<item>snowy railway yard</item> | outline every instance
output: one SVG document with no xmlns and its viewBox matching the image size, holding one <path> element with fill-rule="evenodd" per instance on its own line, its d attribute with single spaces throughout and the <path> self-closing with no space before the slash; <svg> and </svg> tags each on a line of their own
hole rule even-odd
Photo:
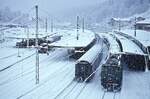
<svg viewBox="0 0 150 99">
<path fill-rule="evenodd" d="M 76 46 L 85 45 L 92 41 L 94 32 L 90 31 L 85 31 L 90 34 L 87 35 L 79 31 L 79 39 L 80 43 L 76 41 L 76 31 L 72 30 L 73 31 L 67 30 L 59 30 L 55 33 L 62 36 L 61 40 L 55 42 L 48 45 L 55 47 L 53 50 L 49 50 L 47 54 L 39 54 L 39 69 L 40 71 L 39 84 L 35 84 L 35 56 L 36 56 L 34 47 L 24 48 L 16 48 L 15 46 L 16 42 L 20 41 L 21 38 L 26 38 L 26 34 L 23 35 L 24 31 L 22 28 L 16 28 L 12 29 L 5 30 L 5 41 L 0 44 L 0 86 L 0 99 L 149 99 L 150 97 L 150 93 L 149 95 L 150 89 L 150 72 L 145 70 L 145 72 L 137 71 L 131 71 L 123 67 L 123 73 L 122 86 L 121 91 L 117 92 L 106 92 L 101 85 L 101 75 L 100 77 L 101 70 L 101 66 L 106 63 L 106 59 L 108 59 L 110 53 L 121 53 L 129 52 L 127 53 L 145 54 L 141 48 L 131 40 L 114 32 L 105 33 L 101 33 L 97 32 L 97 33 L 101 38 L 107 38 L 110 44 L 110 48 L 103 40 L 101 45 L 102 49 L 101 55 L 102 59 L 98 67 L 95 72 L 96 72 L 94 78 L 89 82 L 78 82 L 74 80 L 75 76 L 75 65 L 78 60 L 70 58 L 73 53 L 68 52 L 72 46 Z M 148 43 L 143 42 L 149 42 L 150 38 L 147 36 L 137 36 L 136 40 L 138 40 L 145 46 L 150 46 Z M 117 38 L 121 43 L 121 47 L 116 39 Z M 129 32 L 124 31 L 127 35 Z M 45 36 L 48 34 L 44 34 L 41 36 Z M 145 35 L 150 35 L 150 34 L 145 33 Z M 141 35 L 138 32 L 137 35 Z M 62 46 L 59 49 L 58 46 Z M 123 52 L 120 50 L 122 48 Z M 54 33 L 49 33 L 52 34 Z"/>
</svg>

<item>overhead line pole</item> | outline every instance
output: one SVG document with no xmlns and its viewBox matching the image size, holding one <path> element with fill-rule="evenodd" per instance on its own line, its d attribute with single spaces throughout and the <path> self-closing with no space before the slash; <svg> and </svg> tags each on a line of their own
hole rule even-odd
<svg viewBox="0 0 150 99">
<path fill-rule="evenodd" d="M 38 47 L 38 5 L 35 6 L 36 12 L 36 84 L 39 84 L 39 60 Z"/>
<path fill-rule="evenodd" d="M 79 16 L 77 16 L 77 38 L 76 38 L 78 41 L 79 37 Z"/>
<path fill-rule="evenodd" d="M 85 29 L 84 24 L 85 26 L 84 17 L 83 19 L 82 22 L 83 20 L 82 25 L 82 32 L 84 32 L 84 27 Z"/>
<path fill-rule="evenodd" d="M 29 27 L 27 25 L 27 48 L 29 48 Z"/>
<path fill-rule="evenodd" d="M 51 32 L 53 32 L 53 19 L 51 19 Z"/>
<path fill-rule="evenodd" d="M 135 18 L 134 29 L 134 35 L 136 38 L 136 16 Z"/>
<path fill-rule="evenodd" d="M 46 17 L 45 26 L 45 30 L 46 28 L 45 32 L 47 33 L 47 26 L 48 28 L 47 24 L 48 26 L 47 22 L 47 18 Z"/>
<path fill-rule="evenodd" d="M 119 31 L 121 31 L 121 20 L 119 18 Z"/>
</svg>

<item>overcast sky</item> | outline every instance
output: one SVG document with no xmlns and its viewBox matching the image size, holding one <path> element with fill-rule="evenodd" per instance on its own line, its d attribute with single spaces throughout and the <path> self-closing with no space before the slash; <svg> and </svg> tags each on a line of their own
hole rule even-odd
<svg viewBox="0 0 150 99">
<path fill-rule="evenodd" d="M 46 10 L 52 13 L 55 12 L 59 12 L 67 10 L 74 8 L 78 8 L 91 5 L 99 3 L 103 1 L 104 0 L 0 0 L 1 9 L 2 8 L 6 6 L 7 6 L 14 10 L 21 10 L 27 12 L 29 8 L 33 7 L 36 3 L 37 4 L 43 9 L 47 9 Z"/>
</svg>

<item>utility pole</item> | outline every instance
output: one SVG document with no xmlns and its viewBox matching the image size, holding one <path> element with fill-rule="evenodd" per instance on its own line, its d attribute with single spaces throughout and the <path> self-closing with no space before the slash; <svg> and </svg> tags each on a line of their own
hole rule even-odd
<svg viewBox="0 0 150 99">
<path fill-rule="evenodd" d="M 135 16 L 135 20 L 134 29 L 134 35 L 136 38 L 136 18 Z"/>
<path fill-rule="evenodd" d="M 18 47 L 18 57 L 22 57 L 20 55 L 19 46 Z M 18 38 L 19 40 L 19 34 L 17 34 Z M 23 40 L 23 39 L 22 38 L 22 40 Z"/>
<path fill-rule="evenodd" d="M 121 31 L 121 20 L 119 20 L 119 31 Z"/>
<path fill-rule="evenodd" d="M 83 19 L 82 22 L 83 20 L 82 25 L 82 32 L 84 32 L 84 27 L 85 29 L 84 25 L 85 25 L 84 21 L 84 17 Z"/>
<path fill-rule="evenodd" d="M 36 46 L 35 44 L 36 48 L 36 84 L 39 84 L 39 60 L 38 47 L 38 5 L 35 6 L 36 12 Z"/>
<path fill-rule="evenodd" d="M 79 37 L 79 16 L 77 16 L 77 38 L 76 38 L 78 41 Z"/>
<path fill-rule="evenodd" d="M 29 27 L 27 25 L 27 48 L 29 48 Z"/>
<path fill-rule="evenodd" d="M 6 41 L 5 40 L 4 31 L 2 31 L 2 42 Z"/>
<path fill-rule="evenodd" d="M 46 17 L 45 24 L 45 31 L 47 34 L 47 19 Z"/>
<path fill-rule="evenodd" d="M 53 19 L 51 19 L 51 32 L 53 32 Z"/>
</svg>

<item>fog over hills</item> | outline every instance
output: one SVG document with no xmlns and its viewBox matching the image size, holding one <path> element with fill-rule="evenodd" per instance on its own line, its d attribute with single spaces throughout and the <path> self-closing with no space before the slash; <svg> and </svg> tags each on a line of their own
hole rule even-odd
<svg viewBox="0 0 150 99">
<path fill-rule="evenodd" d="M 150 1 L 150 0 L 81 0 L 57 0 L 54 1 L 50 0 L 32 0 L 34 1 L 28 0 L 12 0 L 14 1 L 8 0 L 4 0 L 6 1 L 0 1 L 1 6 L 0 9 L 0 21 L 8 21 L 10 18 L 10 20 L 18 15 L 20 15 L 21 12 L 26 13 L 28 13 L 28 9 L 32 7 L 36 4 L 39 4 L 39 7 L 45 10 L 51 14 L 52 15 L 56 17 L 60 20 L 65 21 L 70 21 L 74 22 L 77 15 L 78 15 L 85 18 L 88 22 L 98 23 L 104 20 L 109 19 L 112 17 L 122 17 L 120 18 L 128 17 L 132 16 L 136 14 L 140 14 L 145 12 L 149 9 Z M 10 10 L 13 12 L 14 10 L 14 14 L 9 12 L 11 11 Z M 3 17 L 7 15 L 7 19 Z M 16 3 L 15 7 L 14 4 L 14 3 Z M 14 16 L 11 18 L 9 17 L 12 16 Z M 5 6 L 6 8 L 6 9 L 4 8 Z M 25 15 L 26 17 L 28 16 L 26 15 Z"/>
<path fill-rule="evenodd" d="M 83 10 L 79 12 L 78 9 L 76 13 L 75 12 L 71 13 L 70 13 L 67 15 L 72 14 L 72 16 L 77 15 L 85 16 L 89 18 L 88 19 L 92 20 L 94 22 L 101 22 L 103 20 L 113 17 L 118 17 L 123 18 L 132 16 L 136 14 L 140 14 L 145 12 L 149 9 L 150 1 L 150 0 L 108 0 L 102 3 L 98 4 L 96 4 L 79 10 Z"/>
</svg>

